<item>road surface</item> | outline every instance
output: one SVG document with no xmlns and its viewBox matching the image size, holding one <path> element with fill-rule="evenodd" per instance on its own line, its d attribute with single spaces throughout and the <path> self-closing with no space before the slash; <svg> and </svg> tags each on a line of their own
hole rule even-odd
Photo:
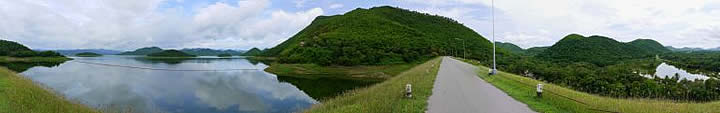
<svg viewBox="0 0 720 113">
<path fill-rule="evenodd" d="M 434 84 L 433 92 L 428 101 L 428 113 L 536 113 L 528 108 L 526 104 L 516 101 L 505 93 L 481 79 L 477 75 L 477 67 L 448 57 L 443 57 L 437 77 Z"/>
</svg>

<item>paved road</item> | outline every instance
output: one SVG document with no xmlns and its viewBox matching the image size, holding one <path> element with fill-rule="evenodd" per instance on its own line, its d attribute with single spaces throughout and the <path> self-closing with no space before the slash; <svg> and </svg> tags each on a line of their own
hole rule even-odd
<svg viewBox="0 0 720 113">
<path fill-rule="evenodd" d="M 434 84 L 433 92 L 429 100 L 428 113 L 535 113 L 523 103 L 516 101 L 505 93 L 476 76 L 477 74 L 477 67 L 448 57 L 444 57 Z"/>
</svg>

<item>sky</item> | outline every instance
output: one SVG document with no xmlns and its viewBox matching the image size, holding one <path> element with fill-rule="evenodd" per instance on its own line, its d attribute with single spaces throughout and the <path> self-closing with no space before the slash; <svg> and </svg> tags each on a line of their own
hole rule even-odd
<svg viewBox="0 0 720 113">
<path fill-rule="evenodd" d="M 491 0 L 0 0 L 0 39 L 16 41 L 35 49 L 92 49 L 96 48 L 122 50 L 131 50 L 142 47 L 155 46 L 163 48 L 204 48 L 229 49 L 270 48 L 286 40 L 307 26 L 317 16 L 342 14 L 357 8 L 368 8 L 387 5 L 452 18 L 491 40 L 492 31 Z M 581 34 L 586 36 L 595 35 L 607 36 L 623 42 L 631 41 L 638 38 L 653 39 L 667 46 L 711 48 L 720 47 L 720 1 L 702 0 L 496 0 L 495 5 L 495 40 L 503 42 L 510 42 L 525 48 L 551 45 L 571 33 Z"/>
</svg>

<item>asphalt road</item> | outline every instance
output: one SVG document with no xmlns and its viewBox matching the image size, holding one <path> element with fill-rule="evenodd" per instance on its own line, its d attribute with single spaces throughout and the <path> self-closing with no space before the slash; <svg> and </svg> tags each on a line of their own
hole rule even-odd
<svg viewBox="0 0 720 113">
<path fill-rule="evenodd" d="M 437 77 L 434 84 L 433 93 L 428 101 L 428 113 L 536 113 L 528 108 L 526 104 L 516 101 L 505 93 L 481 79 L 477 75 L 477 67 L 448 57 L 443 57 Z"/>
</svg>

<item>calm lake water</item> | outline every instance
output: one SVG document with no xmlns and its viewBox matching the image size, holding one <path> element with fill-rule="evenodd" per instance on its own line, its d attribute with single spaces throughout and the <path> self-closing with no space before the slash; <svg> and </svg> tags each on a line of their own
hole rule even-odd
<svg viewBox="0 0 720 113">
<path fill-rule="evenodd" d="M 706 80 L 712 78 L 702 74 L 697 74 L 689 73 L 688 71 L 681 69 L 669 64 L 665 63 L 661 63 L 655 70 L 655 74 L 652 75 L 648 74 L 640 74 L 645 77 L 652 78 L 653 76 L 654 75 L 661 78 L 666 78 L 664 77 L 672 78 L 677 73 L 679 76 L 679 80 L 685 79 L 690 80 L 694 80 L 698 79 L 702 80 Z"/>
<path fill-rule="evenodd" d="M 47 87 L 69 98 L 97 108 L 114 110 L 123 109 L 130 109 L 141 112 L 211 113 L 277 112 L 295 112 L 308 108 L 322 98 L 328 98 L 336 95 L 344 91 L 373 84 L 369 82 L 337 79 L 311 79 L 277 76 L 262 70 L 269 66 L 260 62 L 252 62 L 242 58 L 224 59 L 219 59 L 215 57 L 202 57 L 197 59 L 181 60 L 150 60 L 129 56 L 109 56 L 100 57 L 83 57 L 60 64 L 43 64 L 39 67 L 34 64 L 2 64 L 17 71 L 36 82 Z M 243 70 L 245 69 L 258 69 L 256 70 Z"/>
</svg>

